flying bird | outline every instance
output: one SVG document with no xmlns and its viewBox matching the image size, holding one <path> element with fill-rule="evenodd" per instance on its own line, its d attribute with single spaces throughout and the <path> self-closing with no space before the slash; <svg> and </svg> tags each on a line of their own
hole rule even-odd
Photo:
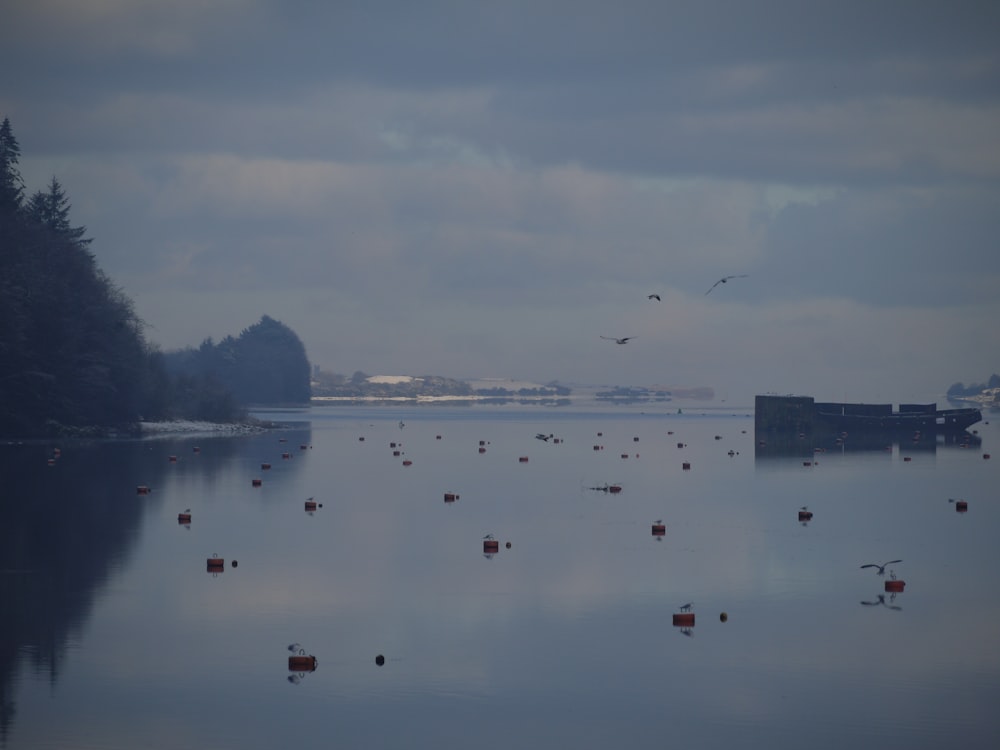
<svg viewBox="0 0 1000 750">
<path fill-rule="evenodd" d="M 652 294 L 648 295 L 648 299 L 651 300 L 661 301 L 661 298 L 659 294 Z"/>
<path fill-rule="evenodd" d="M 885 563 L 881 565 L 875 564 L 867 564 L 860 566 L 861 569 L 874 567 L 878 569 L 877 571 L 877 575 L 884 576 L 886 566 L 896 563 L 902 562 L 902 560 L 893 560 Z"/>
<path fill-rule="evenodd" d="M 626 344 L 630 340 L 637 337 L 625 337 L 619 338 L 613 337 L 609 337 L 601 335 L 600 338 L 608 340 L 611 340 L 620 345 Z"/>
<path fill-rule="evenodd" d="M 728 280 L 736 278 L 744 278 L 748 276 L 747 274 L 743 274 L 739 275 L 732 275 L 723 277 L 717 281 L 713 285 L 705 294 L 707 295 L 717 286 L 728 282 Z"/>
</svg>

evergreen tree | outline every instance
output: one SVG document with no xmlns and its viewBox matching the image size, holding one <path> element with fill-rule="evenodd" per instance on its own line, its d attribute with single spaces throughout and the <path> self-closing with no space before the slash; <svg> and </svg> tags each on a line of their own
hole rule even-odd
<svg viewBox="0 0 1000 750">
<path fill-rule="evenodd" d="M 48 187 L 48 192 L 39 191 L 33 194 L 27 203 L 26 210 L 28 217 L 46 227 L 55 233 L 79 245 L 86 246 L 92 241 L 82 237 L 86 232 L 86 227 L 72 227 L 68 219 L 70 204 L 61 185 L 54 175 Z"/>
<path fill-rule="evenodd" d="M 24 183 L 18 168 L 20 153 L 20 147 L 13 133 L 9 118 L 5 117 L 0 129 L 0 212 L 15 212 L 21 208 L 24 196 Z"/>
</svg>

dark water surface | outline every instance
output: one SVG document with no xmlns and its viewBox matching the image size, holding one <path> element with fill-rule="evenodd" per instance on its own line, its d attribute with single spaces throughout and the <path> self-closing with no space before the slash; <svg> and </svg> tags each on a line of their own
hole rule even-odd
<svg viewBox="0 0 1000 750">
<path fill-rule="evenodd" d="M 544 748 L 554 747 L 993 748 L 1000 746 L 1000 455 L 997 424 L 978 424 L 981 445 L 903 442 L 875 449 L 759 449 L 748 414 L 651 414 L 629 409 L 435 408 L 323 408 L 265 416 L 295 422 L 289 430 L 245 437 L 185 436 L 142 441 L 65 442 L 51 467 L 52 444 L 0 445 L 0 727 L 5 748 Z M 289 672 L 289 644 L 318 659 L 316 671 Z M 671 616 L 693 601 L 694 628 L 674 628 Z M 860 564 L 900 558 L 882 578 Z M 883 590 L 891 569 L 906 588 L 894 597 Z M 486 534 L 500 541 L 497 555 L 483 555 Z M 213 554 L 226 561 L 222 573 L 206 569 Z M 815 516 L 804 525 L 796 514 L 804 504 Z M 969 512 L 959 514 L 949 498 L 966 499 Z M 662 539 L 650 534 L 657 519 L 667 526 Z M 313 513 L 303 510 L 308 497 L 323 505 Z M 620 484 L 617 495 L 589 488 Z M 189 527 L 177 521 L 186 508 L 193 514 Z M 562 442 L 536 440 L 540 431 Z"/>
</svg>

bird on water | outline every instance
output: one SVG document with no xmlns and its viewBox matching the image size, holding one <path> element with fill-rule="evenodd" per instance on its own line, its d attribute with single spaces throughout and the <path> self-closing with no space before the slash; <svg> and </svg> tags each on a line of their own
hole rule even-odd
<svg viewBox="0 0 1000 750">
<path fill-rule="evenodd" d="M 724 284 L 728 282 L 728 280 L 738 278 L 744 278 L 748 276 L 747 274 L 743 274 L 739 275 L 732 275 L 723 277 L 717 281 L 712 286 L 704 295 L 708 295 L 714 288 L 720 284 Z"/>
</svg>

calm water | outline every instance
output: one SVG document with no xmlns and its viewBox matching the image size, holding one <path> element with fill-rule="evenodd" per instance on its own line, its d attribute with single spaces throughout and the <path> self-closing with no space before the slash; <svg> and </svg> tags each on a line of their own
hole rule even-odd
<svg viewBox="0 0 1000 750">
<path fill-rule="evenodd" d="M 60 445 L 61 455 L 49 466 L 52 445 L 1 446 L 0 597 L 0 726 L 6 748 L 548 748 L 552 747 L 989 748 L 1000 746 L 1000 544 L 998 424 L 978 425 L 982 445 L 900 444 L 866 450 L 834 445 L 821 454 L 801 445 L 758 449 L 749 413 L 672 414 L 666 404 L 658 414 L 627 409 L 465 408 L 324 408 L 265 416 L 295 422 L 289 430 L 239 438 L 192 437 Z M 906 588 L 894 598 L 866 563 L 900 558 L 891 568 Z M 288 671 L 292 642 L 319 661 L 313 672 Z M 674 628 L 671 616 L 693 601 L 694 628 Z M 498 555 L 483 555 L 486 534 L 500 541 Z M 222 573 L 207 572 L 213 554 L 226 561 Z M 968 513 L 958 513 L 949 498 L 967 499 Z M 650 525 L 661 518 L 667 533 L 658 540 Z M 807 525 L 797 519 L 803 504 L 815 515 Z M 178 513 L 190 508 L 192 522 L 179 525 Z M 620 484 L 618 495 L 589 489 Z M 305 513 L 308 496 L 323 506 Z"/>
</svg>

